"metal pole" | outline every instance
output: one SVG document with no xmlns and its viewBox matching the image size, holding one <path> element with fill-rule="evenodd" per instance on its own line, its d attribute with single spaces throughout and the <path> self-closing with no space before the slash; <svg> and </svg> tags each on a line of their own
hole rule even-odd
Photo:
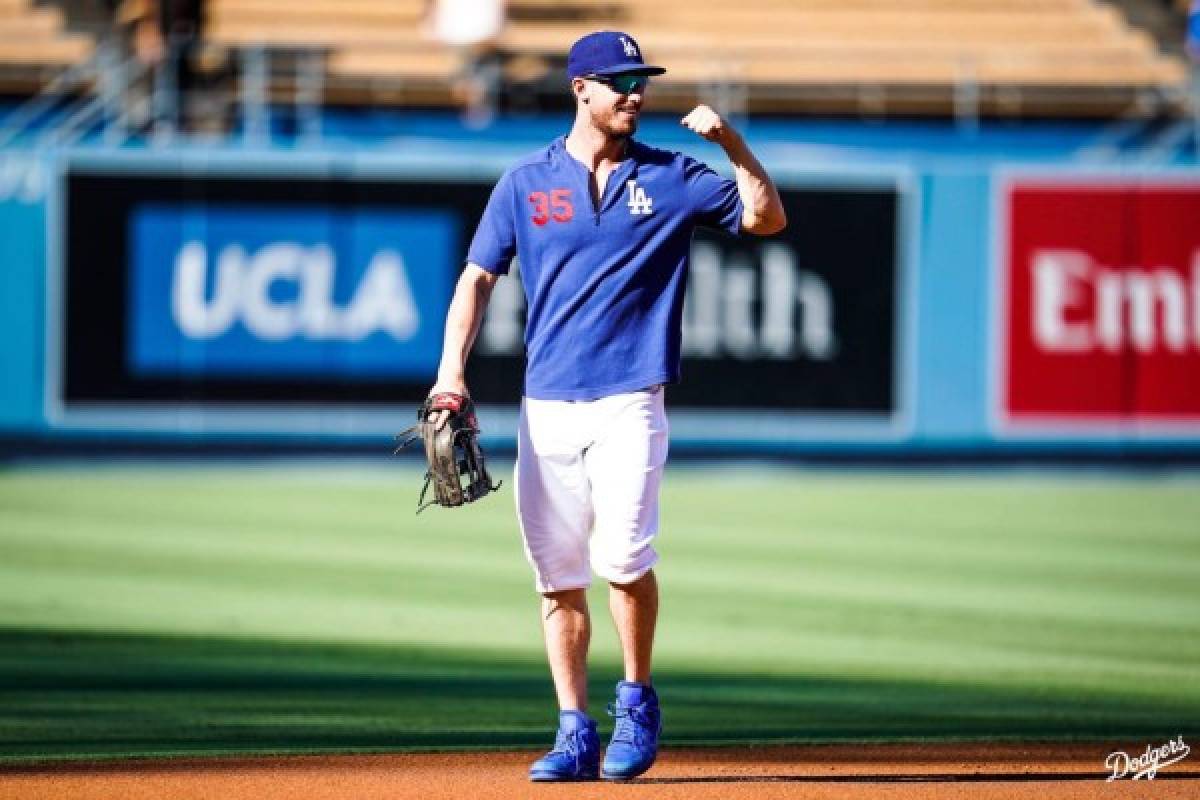
<svg viewBox="0 0 1200 800">
<path fill-rule="evenodd" d="M 1200 163 L 1200 60 L 1193 60 L 1191 75 L 1191 96 L 1190 109 L 1192 120 L 1192 135 L 1193 153 L 1196 160 Z"/>
<path fill-rule="evenodd" d="M 1200 0 L 1193 0 L 1189 8 L 1186 31 L 1185 46 L 1188 55 L 1191 61 L 1191 85 L 1190 110 L 1193 124 L 1192 129 L 1193 151 L 1196 158 L 1200 162 Z"/>
<path fill-rule="evenodd" d="M 977 135 L 980 124 L 980 93 L 974 59 L 968 56 L 960 60 L 958 72 L 954 88 L 954 109 L 956 122 L 961 131 L 971 136 Z"/>
<path fill-rule="evenodd" d="M 322 135 L 321 122 L 321 107 L 324 88 L 324 59 L 322 51 L 314 49 L 298 53 L 297 86 L 295 96 L 295 112 L 298 123 L 298 132 L 302 141 L 309 144 L 319 143 Z"/>
<path fill-rule="evenodd" d="M 103 135 L 105 143 L 112 145 L 123 139 L 121 104 L 122 76 L 118 74 L 121 64 L 121 58 L 111 40 L 105 39 L 99 43 L 97 64 L 98 68 L 98 83 L 99 95 L 103 111 Z"/>
<path fill-rule="evenodd" d="M 260 145 L 268 142 L 270 138 L 267 99 L 268 77 L 268 54 L 260 44 L 243 49 L 242 54 L 242 76 L 240 92 L 243 132 L 243 145 Z"/>
<path fill-rule="evenodd" d="M 155 72 L 152 101 L 153 125 L 153 138 L 158 143 L 164 143 L 172 139 L 177 131 L 176 121 L 178 117 L 179 99 L 176 78 L 176 61 L 179 56 L 178 50 L 168 36 L 164 60 L 158 64 Z"/>
</svg>

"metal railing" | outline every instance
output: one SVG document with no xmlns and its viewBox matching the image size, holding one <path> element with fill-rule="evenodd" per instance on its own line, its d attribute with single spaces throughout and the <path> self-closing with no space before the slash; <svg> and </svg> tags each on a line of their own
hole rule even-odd
<svg viewBox="0 0 1200 800">
<path fill-rule="evenodd" d="M 145 75 L 145 68 L 133 59 L 123 58 L 121 48 L 111 36 L 99 41 L 89 58 L 60 72 L 37 93 L 7 116 L 0 127 L 0 148 L 10 146 L 34 131 L 39 131 L 34 147 L 62 146 L 76 141 L 98 124 L 102 125 L 106 142 L 117 145 L 127 137 L 129 125 L 128 110 L 122 99 L 132 82 Z M 57 119 L 49 119 L 57 113 Z"/>
<path fill-rule="evenodd" d="M 181 124 L 190 97 L 176 85 L 177 59 L 184 57 L 182 48 L 169 41 L 163 61 L 156 67 L 126 53 L 117 34 L 103 35 L 87 60 L 62 70 L 0 122 L 0 149 L 29 139 L 36 150 L 69 146 L 94 133 L 104 145 L 119 146 L 140 135 L 153 144 L 166 144 L 189 133 Z M 232 58 L 236 64 L 236 88 L 225 91 L 236 113 L 230 127 L 240 128 L 242 142 L 253 147 L 270 143 L 271 133 L 272 86 L 277 82 L 293 86 L 293 108 L 298 138 L 306 143 L 320 142 L 325 85 L 324 48 L 273 48 L 261 44 L 232 48 L 209 46 L 208 53 Z M 220 90 L 193 90 L 197 94 L 221 94 Z"/>
</svg>

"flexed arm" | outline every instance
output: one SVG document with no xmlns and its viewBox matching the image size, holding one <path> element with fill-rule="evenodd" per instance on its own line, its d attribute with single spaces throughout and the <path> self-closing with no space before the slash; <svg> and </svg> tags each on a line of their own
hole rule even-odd
<svg viewBox="0 0 1200 800">
<path fill-rule="evenodd" d="M 681 124 L 692 130 L 705 139 L 719 144 L 725 151 L 734 169 L 738 191 L 743 207 L 741 231 L 757 235 L 769 235 L 783 230 L 788 223 L 778 191 L 770 177 L 737 131 L 708 106 L 699 105 L 681 120 Z"/>
</svg>

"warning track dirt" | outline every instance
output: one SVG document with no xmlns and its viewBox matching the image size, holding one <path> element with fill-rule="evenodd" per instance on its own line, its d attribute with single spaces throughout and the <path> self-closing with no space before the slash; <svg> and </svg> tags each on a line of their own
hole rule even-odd
<svg viewBox="0 0 1200 800">
<path fill-rule="evenodd" d="M 895 798 L 899 800 L 958 798 L 1180 798 L 1200 796 L 1200 768 L 1183 761 L 1159 772 L 1155 780 L 1106 782 L 1105 758 L 1111 751 L 1130 748 L 1129 743 L 919 744 L 840 745 L 666 750 L 650 773 L 638 780 L 624 783 L 530 784 L 525 773 L 535 752 L 492 752 L 146 760 L 50 764 L 0 768 L 0 798 L 77 798 L 219 798 L 231 800 L 271 797 L 304 797 L 319 800 L 366 800 L 370 798 L 573 798 L 648 797 L 693 800 L 704 798 Z"/>
</svg>

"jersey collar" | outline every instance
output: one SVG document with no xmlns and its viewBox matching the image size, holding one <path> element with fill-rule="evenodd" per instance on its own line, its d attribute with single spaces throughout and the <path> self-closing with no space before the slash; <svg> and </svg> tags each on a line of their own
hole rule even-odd
<svg viewBox="0 0 1200 800">
<path fill-rule="evenodd" d="M 568 152 L 565 144 L 566 134 L 562 134 L 551 143 L 550 152 L 551 162 L 556 166 L 570 166 L 573 162 L 584 166 Z M 626 162 L 632 162 L 635 169 L 639 162 L 640 151 L 642 147 L 641 143 L 631 136 L 627 141 L 626 156 L 617 167 L 618 171 L 623 168 Z"/>
</svg>

